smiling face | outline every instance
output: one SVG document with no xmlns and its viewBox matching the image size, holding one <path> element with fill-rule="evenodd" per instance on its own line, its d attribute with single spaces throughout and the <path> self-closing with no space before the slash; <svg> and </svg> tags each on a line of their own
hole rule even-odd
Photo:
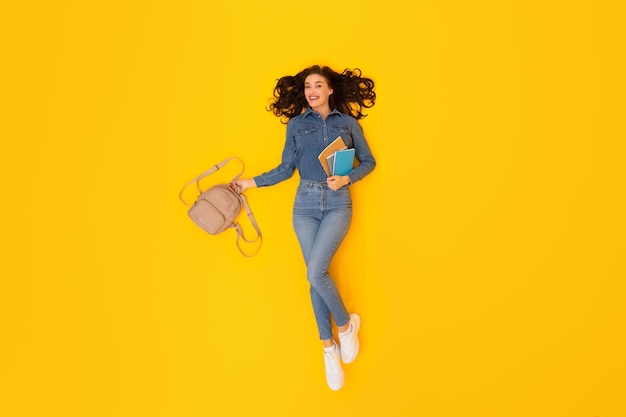
<svg viewBox="0 0 626 417">
<path fill-rule="evenodd" d="M 333 93 L 333 89 L 329 87 L 327 79 L 323 76 L 319 74 L 311 74 L 306 77 L 304 85 L 304 91 L 307 102 L 311 108 L 319 113 L 325 114 L 330 113 L 329 96 Z"/>
</svg>

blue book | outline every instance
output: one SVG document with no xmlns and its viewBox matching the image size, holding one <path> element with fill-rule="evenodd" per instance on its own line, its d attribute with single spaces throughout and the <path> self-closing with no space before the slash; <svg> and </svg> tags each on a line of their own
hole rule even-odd
<svg viewBox="0 0 626 417">
<path fill-rule="evenodd" d="M 334 155 L 333 167 L 332 171 L 333 175 L 346 175 L 353 169 L 355 156 L 355 151 L 354 147 L 349 149 L 341 150 L 335 152 Z"/>
</svg>

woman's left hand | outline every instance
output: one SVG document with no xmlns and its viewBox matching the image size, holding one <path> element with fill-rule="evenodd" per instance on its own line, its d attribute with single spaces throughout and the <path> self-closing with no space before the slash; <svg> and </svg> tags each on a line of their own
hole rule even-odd
<svg viewBox="0 0 626 417">
<path fill-rule="evenodd" d="M 349 176 L 345 175 L 347 176 L 332 176 L 327 179 L 327 184 L 330 189 L 334 191 L 336 191 L 345 185 L 349 184 L 350 180 Z"/>
</svg>

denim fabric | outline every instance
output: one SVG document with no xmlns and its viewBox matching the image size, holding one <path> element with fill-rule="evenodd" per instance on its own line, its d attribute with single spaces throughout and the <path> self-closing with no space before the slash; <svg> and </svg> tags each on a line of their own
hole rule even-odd
<svg viewBox="0 0 626 417">
<path fill-rule="evenodd" d="M 343 138 L 349 148 L 355 148 L 355 156 L 359 163 L 348 175 L 352 184 L 363 178 L 375 168 L 376 163 L 367 143 L 361 127 L 355 118 L 335 110 L 330 113 L 325 120 L 317 113 L 309 108 L 303 113 L 291 119 L 287 125 L 286 142 L 283 150 L 281 163 L 276 168 L 253 178 L 258 187 L 273 185 L 291 177 L 297 167 L 300 178 L 320 182 L 326 181 L 327 176 L 319 161 L 318 156 L 324 148 L 339 136 Z"/>
<path fill-rule="evenodd" d="M 293 225 L 303 254 L 307 269 L 307 278 L 310 284 L 310 294 L 313 308 L 321 340 L 332 339 L 331 312 L 337 326 L 342 326 L 349 322 L 349 315 L 333 280 L 328 272 L 331 261 L 339 246 L 348 232 L 352 215 L 352 202 L 349 187 L 343 187 L 336 191 L 330 190 L 325 182 L 318 182 L 301 179 L 296 194 L 293 210 Z"/>
</svg>

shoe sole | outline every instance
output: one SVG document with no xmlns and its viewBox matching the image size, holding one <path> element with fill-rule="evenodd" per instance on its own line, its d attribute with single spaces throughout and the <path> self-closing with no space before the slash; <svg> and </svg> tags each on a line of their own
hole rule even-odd
<svg viewBox="0 0 626 417">
<path fill-rule="evenodd" d="M 353 358 L 351 360 L 347 361 L 343 360 L 343 356 L 342 355 L 342 360 L 344 364 L 349 364 L 353 362 L 356 358 L 358 356 L 360 345 L 358 337 L 358 333 L 360 328 L 360 324 L 361 320 L 359 315 L 355 313 L 351 313 L 350 318 L 354 320 L 354 327 L 353 331 L 357 332 L 356 333 L 355 353 Z"/>
</svg>

